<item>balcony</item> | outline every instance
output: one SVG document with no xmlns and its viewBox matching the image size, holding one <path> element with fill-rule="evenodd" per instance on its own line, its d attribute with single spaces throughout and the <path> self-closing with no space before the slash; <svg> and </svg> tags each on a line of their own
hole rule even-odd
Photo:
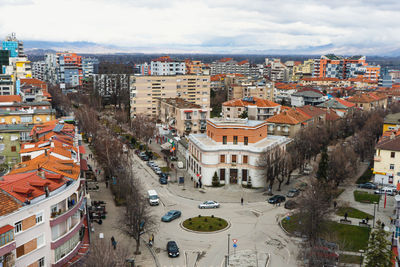
<svg viewBox="0 0 400 267">
<path fill-rule="evenodd" d="M 53 217 L 53 213 L 50 220 L 50 226 L 53 226 L 61 223 L 65 221 L 75 213 L 82 204 L 84 199 L 82 195 L 80 197 L 80 201 L 74 205 L 69 205 L 69 208 L 66 210 L 61 212 L 61 214 L 58 214 Z"/>
<path fill-rule="evenodd" d="M 381 160 L 381 156 L 374 156 L 374 161 L 380 162 Z"/>
</svg>

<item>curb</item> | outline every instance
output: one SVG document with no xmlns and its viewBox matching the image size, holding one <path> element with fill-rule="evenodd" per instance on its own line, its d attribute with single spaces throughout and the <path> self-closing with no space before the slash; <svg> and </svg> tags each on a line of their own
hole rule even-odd
<svg viewBox="0 0 400 267">
<path fill-rule="evenodd" d="M 157 257 L 156 256 L 155 252 L 152 247 L 150 247 L 146 241 L 142 236 L 141 239 L 142 241 L 150 252 L 154 260 L 156 266 L 159 267 L 161 266 L 159 262 Z"/>
<path fill-rule="evenodd" d="M 228 223 L 227 227 L 226 227 L 223 229 L 217 231 L 209 232 L 204 232 L 196 231 L 188 229 L 183 226 L 183 221 L 179 224 L 182 229 L 188 232 L 199 234 L 214 234 L 222 232 L 229 229 L 231 226 L 231 225 L 230 221 L 226 220 Z"/>
</svg>

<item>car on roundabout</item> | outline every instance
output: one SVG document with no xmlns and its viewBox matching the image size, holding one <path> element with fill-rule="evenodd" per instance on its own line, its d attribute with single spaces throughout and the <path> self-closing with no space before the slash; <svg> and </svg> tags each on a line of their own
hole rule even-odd
<svg viewBox="0 0 400 267">
<path fill-rule="evenodd" d="M 181 211 L 177 210 L 172 210 L 168 211 L 163 217 L 162 215 L 161 221 L 166 222 L 171 222 L 171 221 L 176 219 L 180 217 L 181 215 Z"/>
<path fill-rule="evenodd" d="M 201 209 L 212 208 L 219 208 L 220 206 L 220 204 L 218 202 L 209 200 L 210 201 L 206 201 L 198 205 L 200 206 L 197 206 Z"/>
</svg>

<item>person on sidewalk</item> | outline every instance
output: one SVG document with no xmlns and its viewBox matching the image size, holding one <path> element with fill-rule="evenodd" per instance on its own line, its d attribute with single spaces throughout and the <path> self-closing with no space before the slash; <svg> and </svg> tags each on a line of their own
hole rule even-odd
<svg viewBox="0 0 400 267">
<path fill-rule="evenodd" d="M 114 249 L 115 250 L 116 249 L 116 245 L 117 243 L 114 237 L 112 235 L 111 240 L 111 242 Z"/>
<path fill-rule="evenodd" d="M 243 197 L 241 197 L 241 204 L 243 207 Z"/>
<path fill-rule="evenodd" d="M 344 215 L 345 221 L 347 221 L 347 220 L 348 215 L 346 211 Z"/>
</svg>

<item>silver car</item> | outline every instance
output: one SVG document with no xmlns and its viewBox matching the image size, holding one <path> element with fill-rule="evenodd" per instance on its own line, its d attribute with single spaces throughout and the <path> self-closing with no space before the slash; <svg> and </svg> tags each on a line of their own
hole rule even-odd
<svg viewBox="0 0 400 267">
<path fill-rule="evenodd" d="M 220 206 L 220 204 L 218 202 L 214 201 L 206 201 L 204 202 L 198 205 L 200 206 L 197 206 L 201 209 L 208 208 L 219 208 Z"/>
</svg>

